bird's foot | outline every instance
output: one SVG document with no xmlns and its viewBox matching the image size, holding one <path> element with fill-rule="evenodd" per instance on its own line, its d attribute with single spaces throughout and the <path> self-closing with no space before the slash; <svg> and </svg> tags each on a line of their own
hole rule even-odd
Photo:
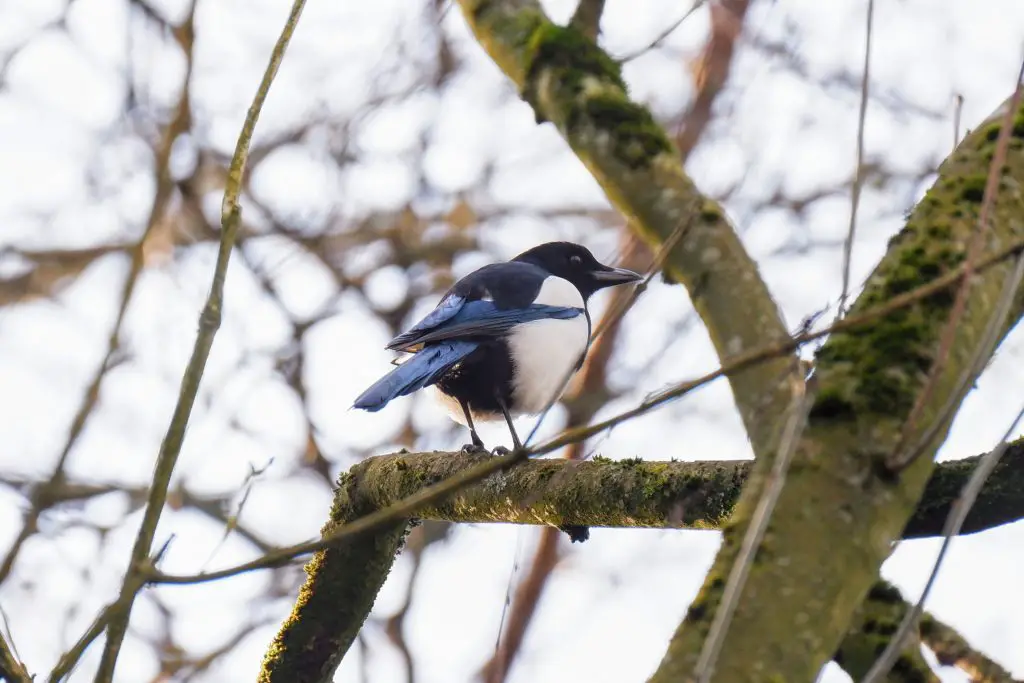
<svg viewBox="0 0 1024 683">
<path fill-rule="evenodd" d="M 495 448 L 491 450 L 491 454 L 495 456 L 504 456 L 509 455 L 512 451 L 505 447 L 500 445 L 495 447 Z"/>
<path fill-rule="evenodd" d="M 470 443 L 462 446 L 461 453 L 468 455 L 484 453 L 488 453 L 488 450 L 484 447 L 482 443 Z"/>
</svg>

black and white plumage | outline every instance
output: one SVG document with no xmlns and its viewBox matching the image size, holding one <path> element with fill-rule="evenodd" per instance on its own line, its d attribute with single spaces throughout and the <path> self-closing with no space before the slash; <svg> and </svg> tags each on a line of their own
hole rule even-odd
<svg viewBox="0 0 1024 683">
<path fill-rule="evenodd" d="M 598 289 L 639 280 L 637 273 L 600 264 L 585 247 L 569 242 L 552 242 L 532 248 L 509 261 L 485 266 L 457 281 L 428 316 L 386 345 L 388 349 L 413 353 L 412 357 L 387 374 L 356 399 L 354 407 L 371 411 L 381 410 L 391 399 L 434 385 L 456 421 L 469 426 L 474 447 L 483 448 L 473 421 L 505 418 L 516 447 L 521 446 L 512 423 L 512 415 L 540 413 L 561 396 L 570 375 L 581 367 L 589 342 L 591 327 L 586 301 Z"/>
</svg>

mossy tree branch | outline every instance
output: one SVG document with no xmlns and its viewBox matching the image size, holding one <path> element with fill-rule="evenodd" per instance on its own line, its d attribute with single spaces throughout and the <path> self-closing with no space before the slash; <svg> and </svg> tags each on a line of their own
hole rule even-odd
<svg viewBox="0 0 1024 683">
<path fill-rule="evenodd" d="M 317 553 L 306 565 L 307 578 L 291 615 L 284 623 L 267 651 L 258 679 L 259 683 L 326 683 L 333 680 L 334 672 L 358 634 L 388 573 L 409 527 L 408 520 L 402 519 L 372 533 L 365 534 Z M 324 536 L 336 528 L 387 506 L 381 499 L 387 495 L 386 491 L 363 486 L 363 462 L 341 478 L 329 519 L 322 532 Z"/>
<path fill-rule="evenodd" d="M 747 350 L 788 338 L 788 333 L 770 293 L 719 205 L 702 195 L 683 170 L 679 151 L 646 109 L 630 100 L 618 64 L 575 26 L 561 27 L 550 22 L 536 0 L 459 0 L 467 22 L 484 49 L 522 92 L 540 120 L 552 122 L 631 226 L 652 246 L 661 245 L 683 225 L 684 235 L 667 256 L 664 270 L 669 277 L 685 284 L 722 361 Z M 757 457 L 769 451 L 776 424 L 790 400 L 790 383 L 782 381 L 797 370 L 791 357 L 781 357 L 728 376 L 735 399 Z"/>
<path fill-rule="evenodd" d="M 862 680 L 880 654 L 885 649 L 910 605 L 904 600 L 897 589 L 886 582 L 880 580 L 870 590 L 864 602 L 858 610 L 833 660 L 850 675 L 854 681 Z M 932 670 L 920 651 L 920 638 L 916 637 L 908 640 L 891 670 L 885 678 L 886 683 L 939 683 L 940 679 Z"/>
<path fill-rule="evenodd" d="M 932 458 L 949 425 L 944 423 L 922 457 L 896 478 L 880 464 L 894 451 L 908 415 L 934 361 L 939 337 L 952 305 L 953 295 L 943 292 L 880 320 L 872 327 L 833 336 L 818 355 L 817 374 L 820 389 L 786 487 L 756 561 L 719 662 L 716 680 L 723 681 L 772 679 L 810 680 L 835 650 L 853 614 L 877 576 L 878 569 L 915 508 L 933 467 Z M 938 180 L 915 210 L 870 279 L 852 314 L 879 305 L 925 280 L 958 267 L 975 226 L 1002 113 L 970 134 L 940 169 Z M 673 640 L 668 653 L 652 682 L 678 680 L 693 670 L 707 627 L 721 598 L 722 587 L 760 490 L 747 486 L 725 533 L 723 546 L 701 592 Z M 1004 264 L 972 280 L 968 303 L 939 382 L 923 409 L 914 438 L 934 422 L 948 399 L 958 404 L 963 394 L 956 383 L 977 350 L 1012 264 Z M 1004 175 L 985 245 L 988 250 L 1024 235 L 1024 223 L 1018 219 L 1024 209 L 1024 112 L 1017 111 Z"/>
<path fill-rule="evenodd" d="M 728 519 L 752 465 L 749 461 L 669 462 L 636 460 L 614 461 L 601 458 L 589 461 L 532 460 L 461 489 L 441 502 L 422 508 L 419 518 L 464 523 L 501 522 L 527 524 L 706 529 L 717 529 Z M 306 568 L 308 580 L 291 616 L 285 623 L 265 659 L 261 683 L 329 681 L 372 607 L 372 602 L 387 575 L 408 523 L 401 521 L 380 533 L 362 536 L 316 555 Z M 366 459 L 342 477 L 325 533 L 373 511 L 382 509 L 430 484 L 447 479 L 489 457 L 456 452 L 395 453 Z M 966 534 L 1024 518 L 1024 438 L 1013 445 L 998 466 L 964 528 Z M 940 535 L 945 516 L 961 488 L 982 456 L 942 463 L 934 471 L 917 512 L 908 523 L 904 538 Z"/>
<path fill-rule="evenodd" d="M 894 537 L 900 533 L 922 492 L 932 466 L 930 459 L 945 431 L 945 424 L 925 456 L 894 481 L 877 464 L 898 446 L 899 434 L 933 364 L 940 331 L 953 302 L 943 293 L 883 319 L 873 328 L 833 337 L 820 355 L 817 374 L 820 390 L 794 460 L 794 472 L 781 499 L 723 646 L 716 680 L 750 680 L 751 672 L 764 679 L 810 680 L 835 649 L 855 609 L 871 585 Z M 552 121 L 618 207 L 644 235 L 657 240 L 681 221 L 692 221 L 673 265 L 689 289 L 723 360 L 747 339 L 782 334 L 771 299 L 742 249 L 727 248 L 735 236 L 682 173 L 672 149 L 647 112 L 629 101 L 615 63 L 575 29 L 553 26 L 535 2 L 524 0 L 461 0 L 469 24 L 489 55 L 522 90 L 541 120 Z M 963 142 L 941 170 L 941 177 L 889 249 L 853 311 L 871 308 L 964 261 L 963 247 L 974 229 L 996 137 L 991 120 Z M 676 681 L 691 675 L 764 482 L 771 458 L 764 458 L 755 469 L 704 588 L 675 637 L 653 681 Z M 961 400 L 956 382 L 979 344 L 1008 270 L 1005 264 L 971 283 L 970 301 L 941 376 L 922 408 L 918 424 L 931 425 L 947 400 Z M 756 453 L 767 445 L 786 401 L 779 380 L 789 372 L 785 358 L 730 380 Z M 1022 209 L 1019 182 L 999 193 L 985 247 L 991 248 L 1019 237 L 1024 227 L 1012 217 Z M 1008 163 L 1012 177 L 1024 178 L 1023 126 L 1011 144 Z M 707 278 L 692 279 L 696 273 L 710 277 L 736 268 L 728 282 L 712 293 Z M 850 539 L 839 548 L 828 542 L 837 536 Z M 731 308 L 737 301 L 752 305 L 750 309 Z"/>
<path fill-rule="evenodd" d="M 968 675 L 973 683 L 1017 683 L 1009 672 L 982 652 L 970 645 L 964 637 L 930 613 L 924 613 L 918 631 L 885 679 L 890 683 L 918 683 L 939 680 L 923 658 L 919 649 L 922 644 L 934 653 L 940 664 L 959 668 Z M 885 581 L 878 581 L 871 588 L 863 605 L 858 612 L 834 659 L 855 681 L 862 680 L 897 629 L 906 612 L 913 607 L 904 598 L 896 587 Z"/>
</svg>

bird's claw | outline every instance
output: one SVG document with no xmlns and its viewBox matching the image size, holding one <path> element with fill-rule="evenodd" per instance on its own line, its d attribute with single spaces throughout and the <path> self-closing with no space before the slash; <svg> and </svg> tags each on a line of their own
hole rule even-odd
<svg viewBox="0 0 1024 683">
<path fill-rule="evenodd" d="M 487 449 L 481 444 L 470 443 L 462 446 L 461 453 L 468 455 L 483 453 L 488 453 Z"/>
<path fill-rule="evenodd" d="M 505 447 L 500 445 L 491 450 L 491 454 L 495 456 L 504 456 L 509 455 L 512 451 Z"/>
</svg>

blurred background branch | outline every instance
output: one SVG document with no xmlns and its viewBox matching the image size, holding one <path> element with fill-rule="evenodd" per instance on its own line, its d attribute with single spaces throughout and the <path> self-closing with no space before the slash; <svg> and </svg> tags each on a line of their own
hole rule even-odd
<svg viewBox="0 0 1024 683">
<path fill-rule="evenodd" d="M 602 259 L 645 268 L 651 256 L 551 127 L 542 125 L 480 48 L 455 5 L 438 0 L 309 6 L 257 132 L 241 187 L 244 214 L 227 279 L 223 320 L 161 519 L 157 541 L 169 540 L 159 570 L 184 576 L 234 566 L 314 536 L 329 510 L 337 477 L 369 456 L 396 451 L 451 451 L 463 441 L 427 398 L 411 398 L 376 416 L 345 412 L 356 392 L 388 365 L 384 342 L 431 307 L 451 282 L 472 269 L 552 238 L 584 242 Z M 92 680 L 100 657 L 83 633 L 114 599 L 149 491 L 154 459 L 170 415 L 221 235 L 219 207 L 238 126 L 288 7 L 280 0 L 205 2 L 166 0 L 0 2 L 0 442 L 0 550 L 7 559 L 0 594 L 7 642 L 36 678 L 74 650 L 71 681 Z M 560 26 L 572 21 L 616 57 L 631 95 L 679 144 L 688 175 L 722 210 L 787 319 L 786 332 L 808 330 L 837 299 L 861 84 L 864 0 L 813 6 L 701 1 L 667 14 L 642 2 L 545 3 Z M 335 675 L 336 681 L 471 680 L 492 657 L 513 555 L 540 559 L 517 580 L 525 596 L 510 604 L 506 635 L 517 660 L 504 671 L 509 682 L 605 677 L 641 681 L 689 603 L 716 549 L 717 535 L 683 530 L 634 532 L 595 527 L 590 543 L 568 546 L 553 528 L 536 544 L 509 525 L 434 522 L 413 527 L 360 635 Z M 977 129 L 1016 72 L 1022 16 L 1012 0 L 994 0 L 989 27 L 950 1 L 878 7 L 852 282 L 854 295 L 947 154 L 952 119 Z M 250 681 L 305 577 L 294 562 L 202 587 L 152 586 L 138 594 L 117 673 L 131 681 Z M 590 364 L 540 430 L 542 440 L 568 425 L 592 424 L 640 403 L 650 393 L 720 366 L 694 304 L 671 270 L 653 281 L 622 321 L 596 343 Z M 961 538 L 929 608 L 1019 676 L 1020 604 L 1013 573 L 1020 523 Z M 716 383 L 555 454 L 587 462 L 591 456 L 748 459 L 753 453 L 727 384 Z M 1003 345 L 955 424 L 947 454 L 982 452 L 1021 382 L 1020 343 L 1014 336 Z M 912 594 L 932 540 L 902 541 L 882 573 Z M 1012 469 L 985 490 L 991 506 L 974 512 L 978 531 L 1013 517 Z M 945 506 L 962 478 L 944 461 L 927 486 Z M 919 507 L 904 536 L 929 536 L 946 509 Z M 684 143 L 697 110 L 708 118 L 691 153 Z M 595 298 L 594 321 L 620 306 L 619 297 Z M 829 664 L 823 681 L 846 680 Z M 731 61 L 706 60 L 728 47 Z"/>
</svg>

